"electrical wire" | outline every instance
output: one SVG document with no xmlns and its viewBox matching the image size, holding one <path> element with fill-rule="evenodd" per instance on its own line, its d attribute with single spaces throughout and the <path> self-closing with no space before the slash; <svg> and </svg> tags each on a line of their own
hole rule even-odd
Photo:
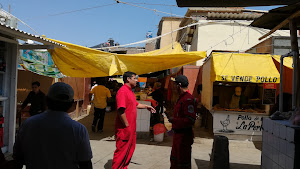
<svg viewBox="0 0 300 169">
<path fill-rule="evenodd" d="M 63 15 L 72 13 L 84 11 L 98 8 L 109 6 L 115 5 L 118 3 L 112 3 L 110 4 L 100 5 L 91 7 L 85 8 L 74 10 L 62 12 L 53 14 L 51 14 L 39 17 L 31 18 L 28 19 L 40 19 L 48 17 Z"/>
<path fill-rule="evenodd" d="M 131 3 L 119 1 L 120 0 L 115 0 L 117 3 L 121 3 L 126 5 L 133 6 L 135 7 L 144 9 L 153 11 L 155 13 L 162 13 L 164 14 L 171 15 L 183 18 L 189 18 L 193 19 L 192 17 L 188 17 L 175 14 L 172 14 L 167 12 L 161 11 L 154 9 L 148 8 L 141 6 L 135 5 Z"/>
<path fill-rule="evenodd" d="M 173 5 L 163 4 L 154 4 L 144 3 L 140 3 L 130 2 L 128 3 L 135 4 L 139 4 L 146 5 L 159 6 L 166 6 L 177 7 L 177 5 Z"/>
<path fill-rule="evenodd" d="M 247 28 L 246 26 L 245 28 L 244 28 L 239 31 L 234 33 L 235 34 L 229 35 L 229 37 L 219 42 L 215 45 L 211 46 L 210 48 L 205 51 L 207 51 L 213 48 L 226 41 L 227 39 L 232 38 L 234 38 L 232 37 L 238 33 L 242 32 L 243 30 Z"/>
<path fill-rule="evenodd" d="M 182 27 L 179 28 L 170 32 L 164 34 L 153 38 L 151 38 L 144 40 L 140 41 L 127 44 L 116 46 L 108 47 L 96 48 L 92 48 L 95 49 L 108 49 L 122 47 L 134 45 L 144 43 L 155 40 L 170 34 L 177 31 L 190 27 L 196 25 L 200 25 L 204 23 L 199 23 L 199 22 L 197 23 L 189 24 L 189 25 Z"/>
<path fill-rule="evenodd" d="M 174 32 L 176 32 L 183 29 L 197 25 L 202 26 L 200 25 L 205 25 L 210 24 L 210 21 L 206 22 L 199 22 L 190 24 L 179 28 L 172 31 L 156 37 L 147 39 L 145 40 L 135 42 L 127 44 L 116 46 L 107 47 L 97 48 L 92 48 L 95 49 L 108 49 L 122 47 L 134 45 L 144 43 L 155 40 L 168 35 Z M 220 44 L 221 43 L 222 43 L 226 40 L 230 38 L 232 38 L 232 36 L 242 31 L 243 29 L 239 31 L 225 39 L 220 42 L 212 47 L 206 50 L 207 51 L 212 48 Z M 214 21 L 212 22 L 217 23 L 227 22 L 229 21 Z M 237 23 L 244 26 L 248 26 L 237 22 L 236 22 Z"/>
</svg>

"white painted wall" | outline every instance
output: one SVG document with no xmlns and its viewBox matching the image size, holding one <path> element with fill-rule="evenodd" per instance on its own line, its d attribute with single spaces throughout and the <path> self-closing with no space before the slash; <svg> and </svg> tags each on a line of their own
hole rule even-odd
<svg viewBox="0 0 300 169">
<path fill-rule="evenodd" d="M 199 20 L 201 24 L 197 26 L 197 29 L 195 33 L 196 37 L 193 38 L 191 50 L 194 51 L 207 51 L 208 56 L 212 50 L 238 51 L 243 52 L 248 49 L 261 42 L 257 39 L 267 33 L 269 30 L 259 28 L 251 27 L 247 27 L 252 21 L 217 21 Z M 289 31 L 279 30 L 272 34 L 274 36 L 289 36 Z M 197 66 L 201 66 L 201 62 L 197 61 Z"/>
</svg>

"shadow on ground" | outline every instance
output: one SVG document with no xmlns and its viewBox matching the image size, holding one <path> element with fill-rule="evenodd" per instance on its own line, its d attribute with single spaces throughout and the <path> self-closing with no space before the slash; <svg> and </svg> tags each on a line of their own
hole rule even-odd
<svg viewBox="0 0 300 169">
<path fill-rule="evenodd" d="M 114 128 L 115 122 L 116 112 L 107 112 L 105 116 L 103 131 L 103 133 L 92 132 L 92 130 L 91 128 L 94 116 L 95 115 L 91 114 L 84 118 L 78 121 L 79 122 L 84 125 L 87 129 L 89 134 L 90 140 L 101 140 L 105 138 L 110 137 L 114 135 Z"/>
<path fill-rule="evenodd" d="M 230 169 L 260 169 L 260 165 L 243 164 L 231 163 L 230 163 Z M 209 168 L 209 163 L 211 162 L 207 161 L 198 159 L 195 159 L 196 164 L 199 169 L 201 168 L 202 169 L 202 168 L 205 169 Z"/>
<path fill-rule="evenodd" d="M 115 141 L 110 139 L 115 133 L 115 121 L 117 114 L 116 110 L 112 112 L 107 112 L 105 116 L 103 131 L 103 133 L 92 132 L 91 127 L 93 119 L 93 114 L 91 114 L 80 120 L 78 122 L 82 123 L 87 129 L 89 134 L 90 140 L 100 140 L 104 139 L 108 141 Z M 164 142 L 153 142 L 149 140 L 154 137 L 153 136 L 153 135 L 143 139 L 137 139 L 137 144 L 157 145 L 158 146 L 172 146 L 172 137 L 167 135 L 165 132 Z M 200 120 L 196 120 L 196 122 L 194 126 L 194 129 L 195 137 L 208 138 L 213 138 L 212 134 L 208 133 L 206 129 L 202 128 L 200 128 Z"/>
<path fill-rule="evenodd" d="M 111 169 L 112 167 L 112 161 L 114 160 L 111 159 L 109 160 L 108 160 L 106 164 L 104 166 L 105 169 Z"/>
<path fill-rule="evenodd" d="M 261 152 L 262 150 L 262 142 L 260 141 L 253 141 L 253 143 L 256 149 L 260 150 Z"/>
</svg>

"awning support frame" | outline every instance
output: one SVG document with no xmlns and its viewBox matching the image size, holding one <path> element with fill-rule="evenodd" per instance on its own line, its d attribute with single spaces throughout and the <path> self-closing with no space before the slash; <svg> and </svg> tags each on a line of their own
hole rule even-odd
<svg viewBox="0 0 300 169">
<path fill-rule="evenodd" d="M 291 53 L 288 53 L 284 55 L 283 54 L 280 58 L 280 88 L 279 103 L 279 110 L 282 114 L 283 110 L 283 62 L 285 57 L 293 56 L 294 52 L 289 52 Z M 294 92 L 294 87 L 293 90 Z"/>
<path fill-rule="evenodd" d="M 266 34 L 259 38 L 259 40 L 261 40 L 265 38 L 281 28 L 293 20 L 293 19 L 298 17 L 299 15 L 300 17 L 300 10 L 299 10 L 293 14 L 283 21 L 278 25 Z"/>
</svg>

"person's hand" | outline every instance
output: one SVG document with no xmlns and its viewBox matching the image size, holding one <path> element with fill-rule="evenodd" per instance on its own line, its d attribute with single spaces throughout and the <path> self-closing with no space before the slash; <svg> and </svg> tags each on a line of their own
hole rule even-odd
<svg viewBox="0 0 300 169">
<path fill-rule="evenodd" d="M 151 106 L 147 106 L 148 111 L 150 111 L 152 113 L 156 113 L 156 110 Z"/>
</svg>

